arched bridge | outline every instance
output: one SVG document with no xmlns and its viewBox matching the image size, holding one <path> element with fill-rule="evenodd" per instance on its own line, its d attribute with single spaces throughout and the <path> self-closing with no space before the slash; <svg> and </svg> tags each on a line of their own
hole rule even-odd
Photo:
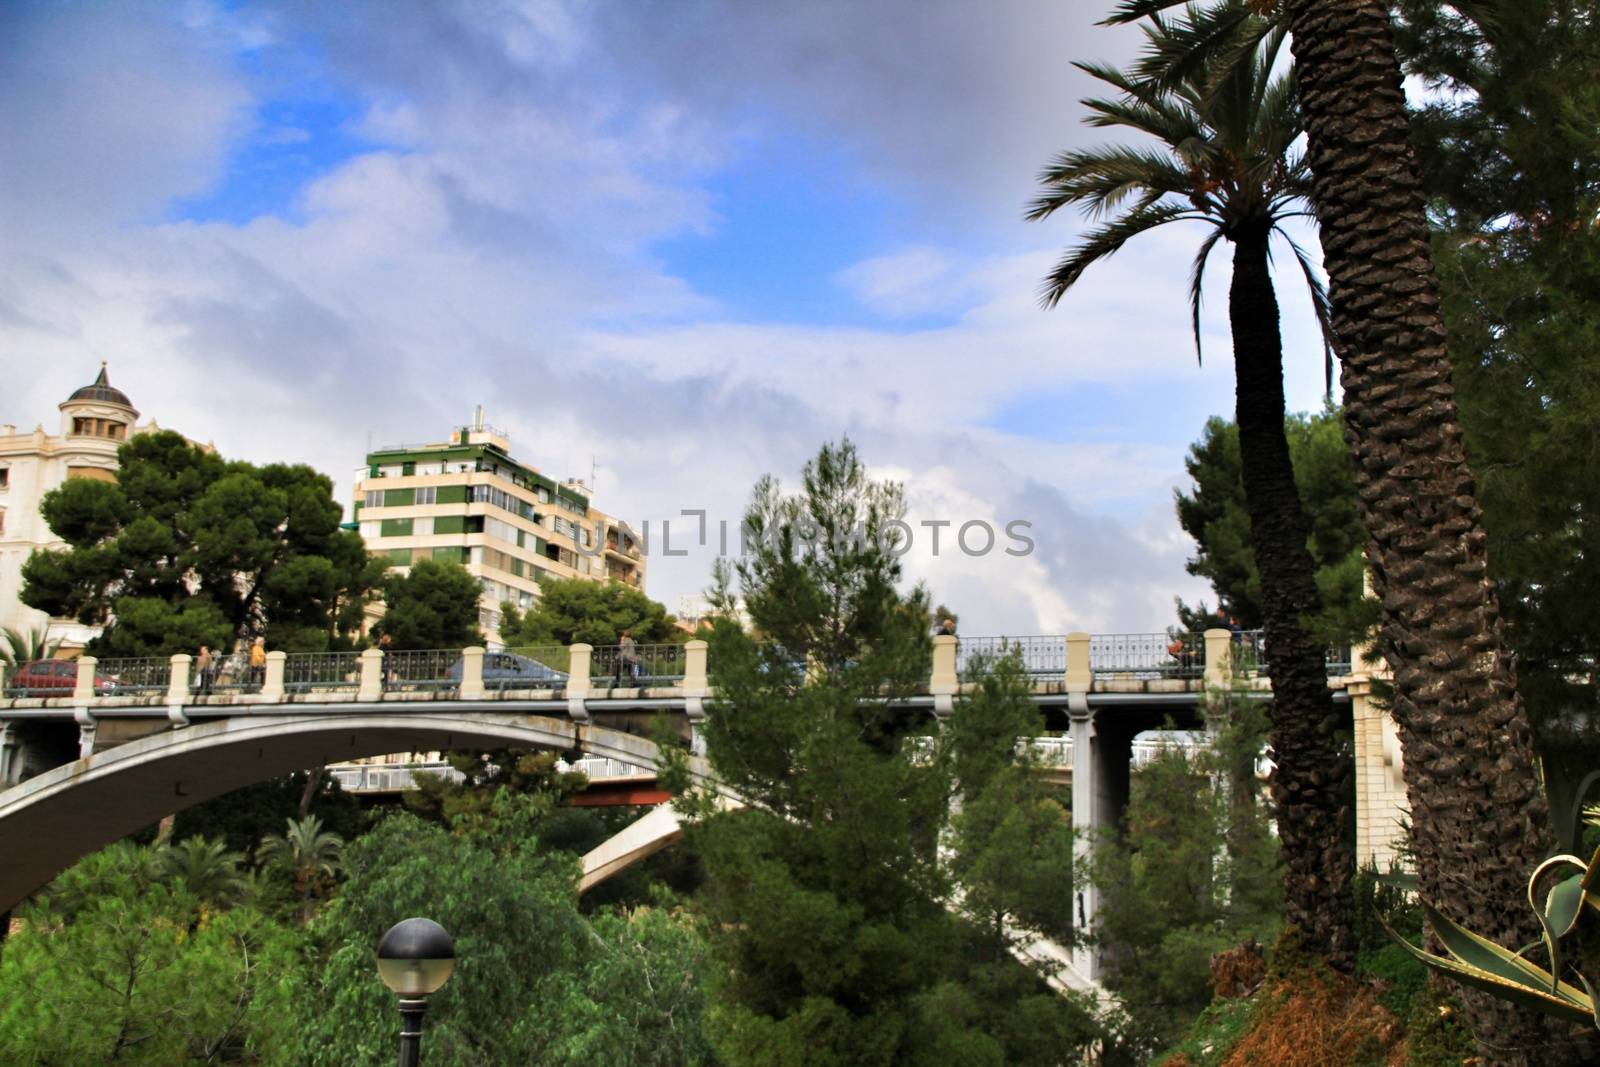
<svg viewBox="0 0 1600 1067">
<path fill-rule="evenodd" d="M 23 672 L 0 683 L 0 912 L 9 909 L 79 857 L 176 811 L 242 786 L 298 769 L 389 753 L 477 747 L 532 747 L 589 753 L 644 767 L 656 765 L 657 749 L 645 736 L 663 714 L 673 721 L 681 739 L 698 753 L 698 724 L 716 708 L 703 641 L 644 648 L 639 667 L 620 661 L 617 648 L 561 648 L 293 655 L 273 651 L 259 674 L 241 666 L 198 678 L 186 654 L 159 660 L 77 660 L 54 688 Z M 1215 630 L 1188 638 L 1171 654 L 1168 634 L 1001 638 L 936 637 L 930 680 L 906 702 L 936 718 L 948 713 L 964 689 L 969 665 L 985 652 L 1020 651 L 1049 732 L 1071 739 L 1072 819 L 1084 831 L 1114 825 L 1126 798 L 1133 737 L 1166 721 L 1203 729 L 1207 687 L 1229 684 L 1268 698 L 1271 685 L 1256 667 L 1255 637 Z M 1372 683 L 1368 666 L 1330 661 L 1330 686 L 1357 711 L 1358 809 L 1375 783 L 1392 791 L 1399 773 L 1392 743 L 1364 742 L 1360 721 Z M 586 887 L 672 839 L 678 830 L 663 808 L 585 858 Z M 1362 820 L 1386 841 L 1395 832 L 1370 811 Z M 692 770 L 709 782 L 709 768 L 696 755 Z"/>
</svg>

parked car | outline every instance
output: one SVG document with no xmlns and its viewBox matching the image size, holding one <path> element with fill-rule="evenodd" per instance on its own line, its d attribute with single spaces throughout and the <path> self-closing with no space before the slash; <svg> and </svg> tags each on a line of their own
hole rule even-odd
<svg viewBox="0 0 1600 1067">
<path fill-rule="evenodd" d="M 6 676 L 6 689 L 8 693 L 24 696 L 43 697 L 68 695 L 77 685 L 78 664 L 72 660 L 48 659 L 25 663 Z M 115 690 L 117 683 L 115 678 L 96 672 L 94 679 L 94 691 L 103 695 Z"/>
<path fill-rule="evenodd" d="M 484 655 L 483 678 L 486 689 L 553 688 L 566 684 L 567 674 L 531 658 L 510 653 L 489 652 Z M 448 675 L 453 682 L 459 683 L 464 668 L 462 659 L 458 659 L 450 668 Z"/>
</svg>

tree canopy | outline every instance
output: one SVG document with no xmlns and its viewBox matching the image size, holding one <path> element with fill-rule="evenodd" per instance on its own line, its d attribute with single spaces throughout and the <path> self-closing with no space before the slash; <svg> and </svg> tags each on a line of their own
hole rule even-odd
<svg viewBox="0 0 1600 1067">
<path fill-rule="evenodd" d="M 623 630 L 629 630 L 638 643 L 664 643 L 686 640 L 689 635 L 677 627 L 663 605 L 636 589 L 619 582 L 595 582 L 581 577 L 543 582 L 539 599 L 525 615 L 508 603 L 502 605 L 501 637 L 508 647 L 524 647 L 550 644 L 569 645 L 580 642 L 598 646 L 616 644 Z"/>
<path fill-rule="evenodd" d="M 459 649 L 482 644 L 483 638 L 479 625 L 481 584 L 461 564 L 448 561 L 422 560 L 410 566 L 408 572 L 392 572 L 384 582 L 385 613 L 374 629 L 389 636 L 395 649 Z"/>
<path fill-rule="evenodd" d="M 1319 413 L 1290 415 L 1285 424 L 1297 487 L 1310 530 L 1308 546 L 1317 568 L 1316 578 L 1324 609 L 1312 625 L 1329 642 L 1350 641 L 1366 634 L 1375 620 L 1374 604 L 1363 598 L 1363 554 L 1365 534 L 1357 509 L 1355 485 L 1338 411 L 1329 409 Z M 1245 629 L 1261 626 L 1260 587 L 1242 481 L 1237 429 L 1231 421 L 1216 416 L 1208 420 L 1200 439 L 1191 445 L 1185 465 L 1193 484 L 1189 491 L 1174 491 L 1179 523 L 1195 542 L 1197 551 L 1187 564 L 1188 572 L 1209 581 L 1217 597 L 1216 613 L 1234 616 Z M 1217 623 L 1204 604 L 1193 606 L 1179 603 L 1180 624 L 1197 631 Z"/>
<path fill-rule="evenodd" d="M 753 627 L 748 632 L 723 611 L 711 636 L 711 670 L 722 699 L 705 725 L 709 757 L 723 782 L 747 802 L 739 812 L 719 812 L 701 797 L 702 820 L 690 832 L 705 861 L 706 881 L 698 898 L 726 977 L 712 986 L 712 1035 L 720 1062 L 731 1065 L 1056 1064 L 1089 1039 L 1088 1017 L 1004 953 L 1006 932 L 991 925 L 1000 909 L 1058 925 L 1069 891 L 1070 831 L 1062 811 L 1012 791 L 1013 811 L 987 788 L 1001 781 L 1008 792 L 1025 784 L 998 769 L 1034 709 L 1011 698 L 1021 683 L 996 683 L 961 727 L 936 737 L 926 714 L 898 709 L 891 698 L 911 694 L 929 669 L 928 600 L 922 588 L 902 592 L 892 524 L 904 507 L 899 487 L 870 479 L 852 444 L 826 445 L 804 469 L 801 492 L 787 496 L 771 477 L 758 482 L 744 522 L 758 548 L 723 571 L 717 601 L 730 602 L 735 579 Z M 971 920 L 956 912 L 956 870 L 972 877 Z M 971 813 L 964 824 L 952 826 L 952 798 L 958 788 L 970 788 Z M 964 862 L 951 866 L 940 844 L 966 849 Z M 1022 901 L 1020 886 L 1046 890 Z"/>
<path fill-rule="evenodd" d="M 40 512 L 68 550 L 35 552 L 24 565 L 22 601 L 49 614 L 108 624 L 89 649 L 103 655 L 161 655 L 193 650 L 201 644 L 225 648 L 250 635 L 261 634 L 276 648 L 313 651 L 349 645 L 382 567 L 370 560 L 358 534 L 340 528 L 342 512 L 327 477 L 306 466 L 228 461 L 168 430 L 137 435 L 119 449 L 120 469 L 116 483 L 73 478 L 45 495 Z"/>
</svg>

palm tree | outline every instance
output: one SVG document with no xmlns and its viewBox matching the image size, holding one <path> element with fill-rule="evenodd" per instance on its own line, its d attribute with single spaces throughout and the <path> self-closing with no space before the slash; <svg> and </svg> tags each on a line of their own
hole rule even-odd
<svg viewBox="0 0 1600 1067">
<path fill-rule="evenodd" d="M 1519 906 L 1528 873 L 1551 851 L 1548 812 L 1537 782 L 1529 719 L 1517 690 L 1515 665 L 1504 637 L 1497 592 L 1487 573 L 1486 540 L 1456 408 L 1418 167 L 1412 144 L 1389 7 L 1383 0 L 1228 0 L 1211 8 L 1224 20 L 1243 21 L 1256 8 L 1280 30 L 1290 30 L 1308 143 L 1307 154 L 1330 288 L 1333 329 L 1341 352 L 1346 435 L 1355 463 L 1373 590 L 1382 604 L 1381 649 L 1394 674 L 1392 712 L 1399 727 L 1420 893 L 1444 915 L 1506 946 L 1519 947 L 1540 939 L 1538 922 Z M 1542 1040 L 1543 1019 L 1509 1004 L 1466 990 L 1466 1013 L 1486 1063 L 1526 1063 L 1528 1049 Z M 1124 0 L 1112 20 L 1129 21 L 1175 6 L 1182 0 Z M 1509 5 L 1477 2 L 1452 5 L 1469 20 L 1527 16 Z"/>
<path fill-rule="evenodd" d="M 228 851 L 225 842 L 201 837 L 192 837 L 161 850 L 161 869 L 166 880 L 177 882 L 202 902 L 225 908 L 241 902 L 249 896 L 252 888 L 249 876 L 239 867 L 244 858 L 240 853 Z"/>
<path fill-rule="evenodd" d="M 0 629 L 0 663 L 14 667 L 33 661 L 52 658 L 60 648 L 60 642 L 48 640 L 47 629 L 24 631 L 17 628 L 5 627 Z"/>
<path fill-rule="evenodd" d="M 1273 47 L 1238 63 L 1197 65 L 1169 88 L 1098 65 L 1079 66 L 1121 92 L 1117 99 L 1086 99 L 1091 125 L 1131 129 L 1155 138 L 1155 147 L 1120 146 L 1062 153 L 1041 176 L 1046 190 L 1031 206 L 1028 217 L 1039 220 L 1068 205 L 1080 205 L 1100 220 L 1068 252 L 1043 284 L 1043 302 L 1054 306 L 1089 267 L 1149 230 L 1174 222 L 1198 222 L 1207 227 L 1191 270 L 1189 294 L 1198 355 L 1200 302 L 1206 262 L 1219 241 L 1233 245 L 1233 273 L 1229 297 L 1236 379 L 1236 409 L 1245 495 L 1261 582 L 1267 658 L 1274 689 L 1271 739 L 1278 769 L 1271 783 L 1285 859 L 1286 917 L 1311 948 L 1345 970 L 1355 965 L 1349 883 L 1353 870 L 1353 767 L 1327 685 L 1324 651 L 1303 622 L 1321 610 L 1314 565 L 1286 437 L 1279 312 L 1270 272 L 1270 243 L 1283 238 L 1302 270 L 1319 317 L 1326 321 L 1326 297 L 1306 254 L 1281 228 L 1284 220 L 1305 214 L 1311 174 L 1293 148 L 1300 131 L 1293 78 L 1273 74 Z M 1176 28 L 1157 18 L 1147 28 L 1146 58 L 1161 54 Z"/>
<path fill-rule="evenodd" d="M 343 838 L 339 834 L 323 831 L 320 817 L 312 815 L 298 820 L 286 819 L 286 833 L 266 835 L 256 852 L 256 859 L 263 867 L 284 869 L 291 873 L 295 892 L 305 906 L 328 891 L 342 869 Z"/>
</svg>

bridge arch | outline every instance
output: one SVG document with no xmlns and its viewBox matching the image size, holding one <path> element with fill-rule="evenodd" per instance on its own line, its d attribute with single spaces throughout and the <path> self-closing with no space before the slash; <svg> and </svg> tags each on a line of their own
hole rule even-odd
<svg viewBox="0 0 1600 1067">
<path fill-rule="evenodd" d="M 0 913 L 6 912 L 81 857 L 167 816 L 240 787 L 308 767 L 394 752 L 460 748 L 520 747 L 579 751 L 642 766 L 655 766 L 660 750 L 651 740 L 613 729 L 536 715 L 491 712 L 455 713 L 427 712 L 239 716 L 203 721 L 136 740 L 55 768 L 0 794 Z M 711 782 L 710 767 L 700 758 L 690 757 L 690 773 L 700 781 Z"/>
</svg>

